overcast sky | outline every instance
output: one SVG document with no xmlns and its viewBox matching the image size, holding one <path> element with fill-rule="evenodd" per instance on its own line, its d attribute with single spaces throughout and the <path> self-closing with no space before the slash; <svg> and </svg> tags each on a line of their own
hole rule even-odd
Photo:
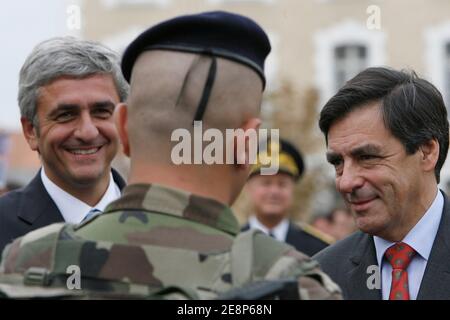
<svg viewBox="0 0 450 320">
<path fill-rule="evenodd" d="M 0 13 L 0 36 L 2 47 L 0 63 L 0 86 L 2 94 L 2 102 L 0 108 L 0 130 L 5 129 L 9 131 L 20 129 L 20 122 L 19 111 L 17 103 L 18 79 L 18 72 L 26 57 L 37 43 L 50 37 L 60 35 L 72 34 L 75 32 L 68 29 L 67 22 L 69 14 L 67 12 L 68 5 L 75 3 L 77 1 L 55 0 L 15 0 L 13 1 L 2 1 Z"/>
</svg>

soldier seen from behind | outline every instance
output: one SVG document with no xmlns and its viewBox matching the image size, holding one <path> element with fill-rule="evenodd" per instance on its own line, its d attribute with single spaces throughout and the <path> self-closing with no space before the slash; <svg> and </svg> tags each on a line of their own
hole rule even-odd
<svg viewBox="0 0 450 320">
<path fill-rule="evenodd" d="M 259 115 L 264 83 L 264 62 L 271 48 L 266 34 L 254 21 L 239 15 L 222 12 L 210 12 L 178 17 L 161 23 L 145 31 L 127 48 L 122 61 L 124 76 L 132 84 L 128 102 L 119 106 L 116 120 L 125 153 L 131 157 L 130 181 L 121 198 L 110 204 L 104 213 L 78 226 L 56 224 L 36 231 L 17 240 L 5 250 L 2 263 L 1 290 L 9 296 L 25 292 L 22 296 L 51 295 L 73 295 L 85 298 L 170 298 L 213 299 L 233 289 L 240 288 L 259 280 L 294 279 L 299 297 L 303 299 L 327 299 L 340 298 L 340 290 L 311 260 L 291 247 L 258 232 L 250 232 L 239 235 L 239 225 L 229 206 L 234 202 L 246 181 L 250 168 L 250 164 L 174 164 L 172 157 L 174 143 L 170 138 L 177 129 L 193 134 L 193 120 L 202 121 L 203 128 L 214 128 L 223 133 L 227 129 L 256 130 L 260 123 Z M 79 266 L 81 273 L 81 290 L 67 290 L 67 268 L 72 265 Z M 235 159 L 247 157 L 248 150 L 236 151 Z"/>
</svg>

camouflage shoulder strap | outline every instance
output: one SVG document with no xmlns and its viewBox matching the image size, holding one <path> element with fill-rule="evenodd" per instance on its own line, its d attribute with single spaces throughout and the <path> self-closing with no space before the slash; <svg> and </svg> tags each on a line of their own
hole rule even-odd
<svg viewBox="0 0 450 320">
<path fill-rule="evenodd" d="M 239 287 L 253 281 L 262 280 L 271 267 L 290 247 L 283 243 L 275 241 L 272 238 L 266 237 L 260 230 L 252 229 L 245 232 L 240 233 L 234 240 L 231 250 L 231 270 L 233 287 Z"/>
<path fill-rule="evenodd" d="M 61 232 L 65 227 L 64 223 L 56 223 L 33 231 L 21 237 L 16 239 L 11 243 L 7 245 L 3 251 L 0 268 L 0 298 L 24 299 L 35 298 L 49 298 L 54 299 L 79 295 L 79 293 L 74 291 L 70 291 L 64 288 L 57 288 L 41 287 L 35 286 L 47 282 L 48 271 L 53 267 L 56 244 L 59 238 Z M 38 266 L 27 267 L 26 259 L 45 249 L 47 253 L 44 258 L 39 259 L 34 263 Z"/>
<path fill-rule="evenodd" d="M 61 223 L 51 225 L 31 232 L 16 240 L 5 248 L 0 269 L 0 298 L 25 299 L 37 298 L 42 299 L 161 299 L 199 299 L 200 297 L 195 291 L 188 287 L 176 286 L 153 287 L 149 285 L 141 285 L 145 290 L 133 292 L 116 291 L 112 288 L 124 279 L 119 278 L 99 276 L 87 270 L 81 273 L 83 289 L 71 290 L 66 286 L 67 273 L 65 267 L 67 263 L 76 262 L 67 250 L 75 251 L 89 241 L 74 238 L 73 226 Z M 97 290 L 98 286 L 105 287 L 107 281 L 111 281 L 111 290 Z M 67 258 L 63 263 L 57 260 L 62 257 Z M 132 281 L 128 285 L 138 287 Z M 89 246 L 90 249 L 95 250 L 95 246 Z M 34 259 L 37 255 L 41 259 Z M 73 241 L 61 241 L 67 239 Z M 32 261 L 28 264 L 27 260 Z"/>
<path fill-rule="evenodd" d="M 232 283 L 234 290 L 243 287 L 250 289 L 252 284 L 263 286 L 254 290 L 245 290 L 236 296 L 247 297 L 249 292 L 265 293 L 263 291 L 269 288 L 265 285 L 273 285 L 275 290 L 277 286 L 281 286 L 283 292 L 289 289 L 290 293 L 285 296 L 290 299 L 341 299 L 341 290 L 327 275 L 320 270 L 318 263 L 300 252 L 288 244 L 276 241 L 272 238 L 267 236 L 260 231 L 253 230 L 249 230 L 238 235 L 235 239 L 231 249 L 231 265 Z M 299 298 L 293 297 L 292 293 L 299 289 Z M 226 299 L 230 299 L 230 295 L 225 295 Z M 258 295 L 251 295 L 254 297 Z"/>
<path fill-rule="evenodd" d="M 21 273 L 26 270 L 26 258 L 39 255 L 39 251 L 45 251 L 45 255 L 42 255 L 37 259 L 38 267 L 47 268 L 49 269 L 53 266 L 52 261 L 55 253 L 56 245 L 61 232 L 65 226 L 63 223 L 57 223 L 32 231 L 21 237 L 16 239 L 5 247 L 1 260 L 0 271 L 7 274 L 12 273 Z"/>
</svg>

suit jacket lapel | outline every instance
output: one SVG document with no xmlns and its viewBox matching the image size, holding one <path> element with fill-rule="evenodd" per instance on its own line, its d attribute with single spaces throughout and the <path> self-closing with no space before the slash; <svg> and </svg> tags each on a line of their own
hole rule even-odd
<svg viewBox="0 0 450 320">
<path fill-rule="evenodd" d="M 121 191 L 126 186 L 126 182 L 125 181 L 117 171 L 113 168 L 111 168 L 113 179 L 116 184 Z"/>
<path fill-rule="evenodd" d="M 417 299 L 430 299 L 434 300 L 441 299 L 450 299 L 450 203 L 444 192 L 444 205 L 442 217 L 424 274 L 419 291 Z"/>
<path fill-rule="evenodd" d="M 368 272 L 368 266 L 378 266 L 376 256 L 375 248 L 372 236 L 365 234 L 363 234 L 355 250 L 353 255 L 349 257 L 349 263 L 353 266 L 347 274 L 347 278 L 344 291 L 347 292 L 346 299 L 357 300 L 381 300 L 381 289 L 369 289 L 367 283 L 369 278 L 374 272 Z"/>
<path fill-rule="evenodd" d="M 294 227 L 290 221 L 289 224 L 288 230 L 286 235 L 286 239 L 285 242 L 290 243 L 296 243 L 297 240 L 295 236 L 295 231 Z"/>
<path fill-rule="evenodd" d="M 42 182 L 39 171 L 38 173 L 28 185 L 24 188 L 23 193 L 17 214 L 19 218 L 29 224 L 33 224 L 42 216 L 39 222 L 39 225 L 47 225 L 56 222 L 64 222 L 63 218 L 56 205 L 47 192 Z"/>
<path fill-rule="evenodd" d="M 33 179 L 23 190 L 23 194 L 17 215 L 22 220 L 31 225 L 35 223 L 39 219 L 39 226 L 43 226 L 58 222 L 65 222 L 58 208 L 44 187 L 41 177 L 41 173 L 40 169 L 38 173 Z M 121 191 L 124 188 L 126 184 L 124 180 L 116 170 L 112 169 L 113 179 Z"/>
</svg>

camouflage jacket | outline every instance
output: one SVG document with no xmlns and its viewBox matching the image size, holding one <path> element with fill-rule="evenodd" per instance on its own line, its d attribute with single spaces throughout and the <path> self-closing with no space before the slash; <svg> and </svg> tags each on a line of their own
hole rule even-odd
<svg viewBox="0 0 450 320">
<path fill-rule="evenodd" d="M 319 270 L 317 263 L 287 245 L 257 232 L 239 234 L 239 226 L 230 208 L 214 200 L 157 185 L 135 184 L 125 188 L 122 197 L 109 205 L 103 214 L 95 217 L 79 225 L 55 224 L 34 231 L 16 240 L 4 249 L 0 271 L 0 293 L 6 296 L 19 298 L 38 297 L 113 298 L 151 298 L 159 295 L 168 298 L 212 299 L 220 294 L 255 281 L 293 278 L 298 286 L 301 299 L 329 299 L 340 298 L 340 290 L 328 277 Z M 74 275 L 70 270 L 78 270 L 81 279 L 78 288 L 75 282 L 70 285 Z"/>
</svg>

